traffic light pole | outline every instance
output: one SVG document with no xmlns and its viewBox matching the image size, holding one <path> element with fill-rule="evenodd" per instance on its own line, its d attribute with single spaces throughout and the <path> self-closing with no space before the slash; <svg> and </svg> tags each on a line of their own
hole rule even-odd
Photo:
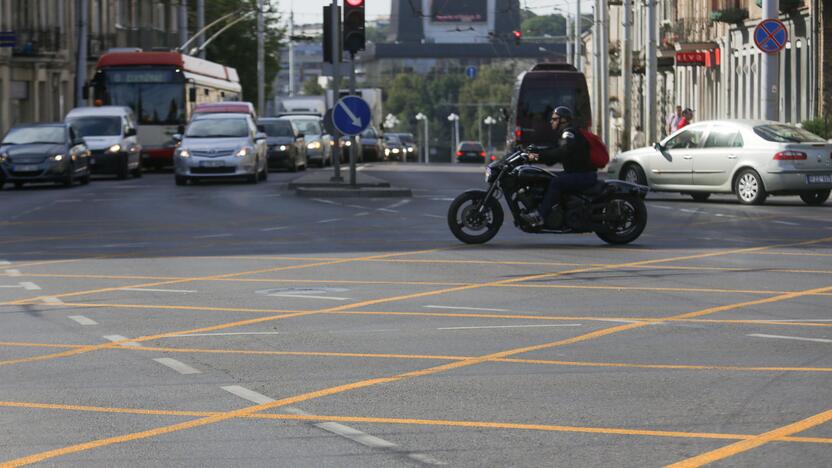
<svg viewBox="0 0 832 468">
<path fill-rule="evenodd" d="M 357 152 L 358 136 L 354 135 L 350 137 L 351 144 L 350 147 L 350 186 L 356 186 L 356 174 Z M 350 72 L 350 95 L 356 95 L 356 76 L 355 57 L 355 53 L 351 51 L 350 56 L 351 71 Z"/>
<path fill-rule="evenodd" d="M 332 53 L 333 75 L 332 85 L 333 97 L 332 107 L 333 111 L 339 96 L 339 82 L 340 78 L 339 74 L 340 60 L 340 30 L 339 26 L 341 22 L 339 14 L 338 0 L 332 0 L 330 11 L 331 17 L 330 23 L 331 27 L 330 35 L 332 43 L 331 46 Z M 333 176 L 330 180 L 334 182 L 343 182 L 343 177 L 341 176 L 340 159 L 341 152 L 340 147 L 339 134 L 334 136 L 334 144 L 332 150 L 332 160 L 334 172 Z"/>
</svg>

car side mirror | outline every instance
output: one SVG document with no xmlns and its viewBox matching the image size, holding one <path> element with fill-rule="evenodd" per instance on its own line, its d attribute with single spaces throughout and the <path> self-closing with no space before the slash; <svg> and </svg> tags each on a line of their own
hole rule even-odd
<svg viewBox="0 0 832 468">
<path fill-rule="evenodd" d="M 305 134 L 301 132 L 297 134 L 297 138 L 305 138 Z"/>
<path fill-rule="evenodd" d="M 661 143 L 657 142 L 656 141 L 653 145 L 653 148 L 663 154 L 666 150 L 666 149 Z"/>
<path fill-rule="evenodd" d="M 130 128 L 125 132 L 125 136 L 129 137 L 137 135 L 137 130 L 134 128 Z"/>
<path fill-rule="evenodd" d="M 266 134 L 262 132 L 259 132 L 255 134 L 255 141 L 259 141 L 268 139 Z"/>
<path fill-rule="evenodd" d="M 178 143 L 182 141 L 182 134 L 178 133 L 172 135 L 172 140 Z"/>
</svg>

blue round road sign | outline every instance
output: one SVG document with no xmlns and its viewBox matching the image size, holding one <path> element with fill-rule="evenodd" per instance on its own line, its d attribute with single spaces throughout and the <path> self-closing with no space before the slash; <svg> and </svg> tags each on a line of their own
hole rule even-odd
<svg viewBox="0 0 832 468">
<path fill-rule="evenodd" d="M 478 72 L 477 67 L 473 66 L 468 66 L 465 71 L 466 76 L 470 78 L 475 78 Z"/>
<path fill-rule="evenodd" d="M 332 122 L 338 131 L 345 135 L 355 135 L 360 133 L 368 127 L 371 119 L 371 111 L 369 105 L 362 98 L 355 96 L 345 96 L 337 101 L 333 109 L 332 116 Z"/>
<path fill-rule="evenodd" d="M 754 31 L 754 42 L 758 49 L 767 54 L 775 54 L 779 52 L 785 47 L 788 40 L 788 32 L 785 25 L 781 21 L 774 19 L 765 19 L 758 24 Z"/>
</svg>

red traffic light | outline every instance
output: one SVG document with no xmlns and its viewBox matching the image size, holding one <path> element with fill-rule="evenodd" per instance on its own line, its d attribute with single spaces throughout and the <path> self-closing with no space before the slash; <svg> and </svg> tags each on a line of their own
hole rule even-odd
<svg viewBox="0 0 832 468">
<path fill-rule="evenodd" d="M 352 7 L 359 7 L 363 6 L 364 2 L 364 0 L 345 0 L 348 5 Z"/>
<path fill-rule="evenodd" d="M 522 37 L 522 32 L 518 30 L 514 30 L 513 33 L 514 37 L 517 39 L 521 39 Z M 350 0 L 346 0 L 348 1 Z"/>
</svg>

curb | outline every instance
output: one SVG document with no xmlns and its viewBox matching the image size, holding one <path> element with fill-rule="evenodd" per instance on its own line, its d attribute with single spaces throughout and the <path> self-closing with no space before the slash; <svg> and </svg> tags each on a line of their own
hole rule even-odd
<svg viewBox="0 0 832 468">
<path fill-rule="evenodd" d="M 397 187 L 390 187 L 388 183 L 386 187 L 360 187 L 352 188 L 340 186 L 338 187 L 298 187 L 294 189 L 297 196 L 305 197 L 340 198 L 374 198 L 411 197 L 412 193 L 410 189 Z"/>
</svg>

